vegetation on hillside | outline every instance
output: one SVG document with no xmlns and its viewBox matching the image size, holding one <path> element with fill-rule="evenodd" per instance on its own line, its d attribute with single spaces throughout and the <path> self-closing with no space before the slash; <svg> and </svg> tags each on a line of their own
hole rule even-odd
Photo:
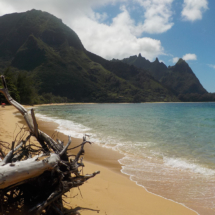
<svg viewBox="0 0 215 215">
<path fill-rule="evenodd" d="M 102 60 L 109 63 L 109 67 L 91 58 L 91 57 L 82 44 L 76 33 L 67 26 L 63 24 L 61 20 L 48 13 L 36 10 L 32 10 L 22 13 L 18 13 L 6 15 L 0 17 L 0 73 L 5 73 L 6 68 L 10 68 L 10 77 L 13 77 L 10 82 L 14 85 L 14 89 L 20 97 L 20 102 L 23 103 L 70 102 L 128 102 L 173 101 L 179 100 L 168 90 L 150 76 L 134 67 L 131 67 L 124 63 L 112 64 L 110 61 Z M 21 97 L 22 92 L 25 94 Z"/>
<path fill-rule="evenodd" d="M 174 67 L 167 67 L 157 59 L 152 63 L 141 56 L 133 56 L 122 61 L 117 60 L 109 61 L 89 52 L 85 49 L 76 33 L 62 22 L 61 20 L 48 13 L 36 10 L 33 10 L 22 13 L 17 13 L 5 15 L 0 18 L 0 74 L 5 74 L 9 89 L 14 98 L 24 104 L 52 103 L 59 102 L 159 102 L 192 101 L 191 94 L 207 94 L 207 92 L 202 86 L 186 62 L 181 59 Z M 209 98 L 210 100 L 211 96 L 204 96 L 204 99 Z"/>
<path fill-rule="evenodd" d="M 33 78 L 32 74 L 28 73 L 25 71 L 13 71 L 9 68 L 4 72 L 1 74 L 4 75 L 7 82 L 7 86 L 10 94 L 15 100 L 23 104 L 29 104 L 34 105 L 32 104 L 53 103 L 59 103 L 68 102 L 68 99 L 65 97 L 56 96 L 51 93 L 44 93 L 41 95 L 38 94 L 38 90 L 39 84 L 34 81 L 34 76 Z M 0 95 L 0 103 L 7 103 L 7 102 L 5 98 L 1 93 Z"/>
<path fill-rule="evenodd" d="M 212 96 L 208 94 L 208 93 L 203 87 L 189 66 L 183 59 L 179 59 L 179 61 L 173 66 L 168 67 L 162 62 L 158 62 L 160 61 L 156 58 L 155 62 L 151 62 L 147 60 L 139 54 L 138 56 L 132 56 L 128 58 L 123 59 L 122 62 L 135 66 L 139 68 L 144 68 L 147 72 L 147 73 L 151 75 L 158 81 L 168 89 L 174 93 L 181 101 L 213 101 Z M 113 62 L 117 62 L 120 60 L 113 60 Z"/>
</svg>

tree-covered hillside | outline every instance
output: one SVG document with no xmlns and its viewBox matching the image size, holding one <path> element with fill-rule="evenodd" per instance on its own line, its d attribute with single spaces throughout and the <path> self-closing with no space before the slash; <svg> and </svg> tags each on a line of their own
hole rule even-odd
<svg viewBox="0 0 215 215">
<path fill-rule="evenodd" d="M 128 58 L 123 59 L 121 62 L 127 63 L 128 65 L 132 65 L 146 70 L 148 74 L 152 75 L 153 77 L 163 85 L 175 93 L 175 94 L 180 100 L 187 101 L 197 101 L 201 100 L 200 98 L 204 97 L 205 99 L 208 98 L 210 102 L 210 100 L 211 96 L 207 95 L 208 93 L 203 87 L 189 66 L 183 59 L 179 59 L 179 60 L 174 66 L 168 67 L 162 62 L 161 62 L 157 59 L 153 62 L 151 62 L 147 60 L 139 54 L 138 56 L 132 56 Z M 199 96 L 197 96 L 193 97 L 194 94 Z M 115 62 L 119 60 L 113 60 Z"/>
<path fill-rule="evenodd" d="M 76 33 L 62 22 L 61 20 L 48 13 L 36 10 L 32 10 L 22 13 L 17 13 L 5 15 L 0 18 L 0 73 L 3 74 L 9 68 L 10 72 L 11 82 L 16 88 L 22 103 L 60 102 L 64 101 L 77 102 L 134 102 L 157 101 L 178 101 L 175 95 L 164 87 L 157 81 L 145 72 L 141 70 L 123 63 L 111 63 L 107 66 L 101 62 L 111 62 L 98 57 L 101 61 L 94 59 L 84 47 Z M 27 93 L 28 90 L 29 94 L 23 97 L 23 93 Z M 26 90 L 21 89 L 22 87 L 26 86 Z"/>
</svg>

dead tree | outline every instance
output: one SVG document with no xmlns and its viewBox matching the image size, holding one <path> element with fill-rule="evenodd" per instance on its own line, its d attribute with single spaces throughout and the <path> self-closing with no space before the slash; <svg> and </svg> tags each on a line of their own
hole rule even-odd
<svg viewBox="0 0 215 215">
<path fill-rule="evenodd" d="M 93 173 L 89 175 L 82 175 L 81 169 L 84 165 L 81 157 L 84 153 L 84 144 L 89 143 L 84 135 L 83 141 L 79 146 L 68 149 L 71 143 L 71 137 L 68 137 L 68 143 L 64 146 L 60 140 L 54 140 L 45 133 L 40 130 L 39 131 L 33 108 L 30 115 L 26 109 L 12 98 L 9 94 L 4 76 L 1 76 L 3 87 L 0 92 L 3 93 L 9 103 L 15 107 L 23 116 L 27 124 L 29 131 L 28 135 L 25 135 L 25 138 L 12 142 L 9 152 L 5 155 L 2 148 L 0 148 L 0 157 L 2 158 L 0 162 L 0 214 L 12 214 L 51 215 L 61 215 L 66 214 L 63 209 L 62 196 L 72 188 L 81 186 L 84 182 L 98 174 L 99 171 Z M 72 160 L 68 154 L 68 151 L 78 147 L 80 147 L 79 151 Z M 38 144 L 34 144 L 29 141 L 32 136 L 36 138 Z M 1 146 L 7 147 L 2 142 Z"/>
</svg>

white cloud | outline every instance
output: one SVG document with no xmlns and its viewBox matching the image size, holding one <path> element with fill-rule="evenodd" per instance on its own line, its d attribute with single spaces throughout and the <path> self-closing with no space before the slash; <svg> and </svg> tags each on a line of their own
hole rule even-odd
<svg viewBox="0 0 215 215">
<path fill-rule="evenodd" d="M 7 1 L 1 1 L 0 4 L 0 16 L 4 14 L 6 14 L 10 13 L 15 12 L 14 8 L 10 3 L 9 5 Z"/>
<path fill-rule="evenodd" d="M 196 54 L 192 54 L 188 53 L 189 54 L 186 54 L 181 58 L 186 61 L 191 60 L 197 60 L 197 58 Z M 173 63 L 177 63 L 179 59 L 179 57 L 174 57 L 172 60 Z"/>
<path fill-rule="evenodd" d="M 208 64 L 208 66 L 214 69 L 215 69 L 215 65 L 213 64 Z"/>
<path fill-rule="evenodd" d="M 96 22 L 83 16 L 80 20 L 73 20 L 71 24 L 74 28 L 84 43 L 86 49 L 91 51 L 99 55 L 108 59 L 116 58 L 121 59 L 133 55 L 140 53 L 149 60 L 153 60 L 157 56 L 163 54 L 163 48 L 160 41 L 148 37 L 138 38 L 136 36 L 137 33 L 136 28 L 134 21 L 130 17 L 128 11 L 123 7 L 121 12 L 118 16 L 114 18 L 112 24 L 108 25 Z"/>
<path fill-rule="evenodd" d="M 102 13 L 95 13 L 95 16 L 97 20 L 101 22 L 106 20 L 108 18 L 108 14 L 104 12 L 105 13 L 100 14 Z"/>
<path fill-rule="evenodd" d="M 141 28 L 143 32 L 152 33 L 161 33 L 165 32 L 170 29 L 173 25 L 173 22 L 171 22 L 171 18 L 172 14 L 171 7 L 173 0 L 136 0 L 144 9 L 144 17 L 145 19 L 143 25 L 141 25 Z"/>
<path fill-rule="evenodd" d="M 96 18 L 97 15 L 93 11 L 94 8 L 104 6 L 107 4 L 114 4 L 117 2 L 124 2 L 127 0 L 101 0 L 103 1 L 97 0 L 60 0 L 62 1 L 56 0 L 18 0 L 20 1 L 12 0 L 0 0 L 0 16 L 4 14 L 16 12 L 24 12 L 28 10 L 35 9 L 40 9 L 38 10 L 46 11 L 60 18 L 66 23 L 68 19 L 75 18 L 81 16 L 86 16 L 92 18 Z"/>
<path fill-rule="evenodd" d="M 208 1 L 206 0 L 184 0 L 183 9 L 181 13 L 182 16 L 185 20 L 192 21 L 198 20 L 202 19 L 202 13 L 208 9 Z"/>
<path fill-rule="evenodd" d="M 179 59 L 179 57 L 174 57 L 172 60 L 173 63 L 177 63 Z"/>
<path fill-rule="evenodd" d="M 172 12 L 171 11 L 171 5 L 174 0 L 133 0 L 133 3 L 129 0 L 72 0 L 22 0 L 17 1 L 13 0 L 0 0 L 0 14 L 16 12 L 22 12 L 33 9 L 39 9 L 50 13 L 62 19 L 63 22 L 70 27 L 77 33 L 86 49 L 105 58 L 109 59 L 116 58 L 120 59 L 132 55 L 140 53 L 149 60 L 153 60 L 157 56 L 164 54 L 164 49 L 162 46 L 160 41 L 152 38 L 142 36 L 143 32 L 152 33 L 162 33 L 170 29 L 174 25 L 171 21 Z M 108 18 L 111 20 L 107 13 L 97 13 L 94 9 L 110 4 L 116 4 L 121 6 L 121 11 L 117 16 L 112 18 L 109 25 L 103 22 Z M 136 23 L 131 17 L 128 11 L 124 5 L 128 7 L 134 3 L 138 4 L 143 14 L 143 22 Z"/>
<path fill-rule="evenodd" d="M 189 54 L 185 54 L 182 58 L 186 61 L 191 60 L 197 60 L 197 58 L 196 54 L 192 54 L 188 53 Z"/>
</svg>

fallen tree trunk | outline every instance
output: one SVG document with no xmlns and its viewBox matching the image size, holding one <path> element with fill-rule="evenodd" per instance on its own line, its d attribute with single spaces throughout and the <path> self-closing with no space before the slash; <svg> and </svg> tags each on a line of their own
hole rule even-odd
<svg viewBox="0 0 215 215">
<path fill-rule="evenodd" d="M 9 163 L 3 166 L 0 166 L 0 189 L 2 189 L 18 183 L 20 184 L 21 181 L 24 181 L 28 179 L 36 177 L 42 174 L 43 172 L 52 170 L 57 165 L 60 160 L 60 157 L 56 154 L 51 154 L 51 156 L 39 161 L 37 161 L 37 160 L 39 156 L 36 156 L 23 161 L 18 161 L 14 163 Z"/>
<path fill-rule="evenodd" d="M 81 186 L 84 182 L 100 173 L 98 171 L 88 175 L 82 175 L 79 167 L 83 168 L 82 157 L 81 157 L 84 153 L 84 145 L 91 142 L 86 141 L 86 137 L 83 137 L 83 142 L 79 145 L 80 149 L 74 159 L 69 159 L 68 154 L 68 148 L 71 143 L 71 136 L 68 140 L 68 143 L 64 146 L 60 140 L 55 141 L 50 136 L 39 130 L 34 113 L 33 108 L 30 115 L 27 110 L 10 96 L 7 87 L 4 76 L 1 76 L 3 87 L 0 92 L 4 94 L 9 103 L 16 107 L 23 116 L 29 129 L 29 133 L 26 138 L 18 141 L 13 141 L 11 145 L 11 150 L 6 155 L 3 151 L 3 144 L 0 150 L 1 154 L 0 169 L 0 214 L 18 214 L 53 215 L 65 214 L 63 209 L 62 196 L 72 188 Z M 31 136 L 35 137 L 39 145 L 33 144 L 30 140 Z"/>
</svg>

